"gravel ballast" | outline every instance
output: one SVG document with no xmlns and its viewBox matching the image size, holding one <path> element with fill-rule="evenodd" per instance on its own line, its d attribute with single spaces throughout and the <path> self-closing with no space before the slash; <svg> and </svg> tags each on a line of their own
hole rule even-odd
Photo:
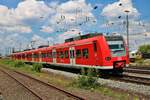
<svg viewBox="0 0 150 100">
<path fill-rule="evenodd" d="M 109 87 L 116 88 L 132 92 L 137 93 L 138 93 L 150 96 L 150 86 L 142 85 L 135 84 L 131 83 L 122 82 L 108 79 L 105 79 L 99 78 L 98 81 L 101 85 L 104 85 Z M 69 78 L 77 78 L 78 76 L 78 75 L 73 73 L 61 71 L 56 70 L 47 68 L 42 68 L 42 72 L 51 73 L 57 74 L 65 76 Z"/>
<path fill-rule="evenodd" d="M 46 85 L 38 81 L 34 80 L 30 78 L 19 74 L 15 72 L 10 72 L 14 75 L 12 76 L 18 78 L 16 79 L 20 81 L 28 87 L 34 91 L 36 91 L 36 94 L 37 92 L 39 96 L 44 100 L 75 100 L 74 98 L 70 97 L 66 94 L 59 91 L 58 90 L 48 86 L 49 85 Z"/>
<path fill-rule="evenodd" d="M 17 82 L 13 79 L 4 73 L 0 71 L 0 91 L 2 94 L 0 96 L 0 100 L 2 99 L 3 100 L 39 100 L 39 99 L 24 87 Z"/>
</svg>

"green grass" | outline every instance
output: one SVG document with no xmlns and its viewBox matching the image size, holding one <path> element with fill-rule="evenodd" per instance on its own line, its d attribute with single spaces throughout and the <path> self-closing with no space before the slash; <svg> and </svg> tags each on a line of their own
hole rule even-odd
<svg viewBox="0 0 150 100">
<path fill-rule="evenodd" d="M 87 70 L 87 73 L 86 71 L 83 67 L 81 71 L 81 76 L 80 76 L 71 83 L 71 85 L 77 87 L 85 89 L 92 89 L 92 90 L 100 86 L 100 84 L 98 83 L 98 79 L 97 75 L 99 74 L 97 74 L 95 69 L 91 68 Z"/>
<path fill-rule="evenodd" d="M 130 66 L 140 66 L 138 67 L 142 66 L 140 67 L 145 66 L 149 67 L 150 65 L 150 59 L 146 59 L 140 58 L 141 59 L 136 59 L 134 63 L 130 63 Z"/>
<path fill-rule="evenodd" d="M 94 80 L 90 78 L 88 79 L 84 79 L 84 77 L 88 77 L 87 76 L 81 77 L 81 80 L 79 79 L 77 84 L 80 84 L 80 86 L 77 86 L 77 87 L 73 85 L 69 85 L 71 84 L 76 80 L 68 79 L 67 79 L 63 76 L 52 74 L 48 74 L 40 72 L 38 72 L 34 70 L 33 69 L 31 65 L 24 64 L 26 65 L 18 67 L 13 66 L 16 64 L 16 61 L 5 59 L 1 59 L 0 61 L 0 65 L 4 65 L 4 66 L 13 70 L 16 70 L 27 73 L 37 78 L 46 80 L 51 84 L 57 85 L 61 87 L 63 87 L 67 89 L 76 90 L 80 91 L 80 89 L 82 90 L 86 89 L 86 91 L 90 91 L 93 92 L 93 91 L 100 94 L 111 97 L 115 100 L 128 100 L 130 98 L 131 100 L 131 95 L 130 94 L 117 91 L 111 89 L 107 87 L 100 85 L 99 85 L 95 87 L 96 84 L 94 84 L 94 87 L 88 86 L 90 85 L 85 82 L 92 81 L 90 84 L 92 84 L 93 80 L 94 82 L 98 80 Z M 139 100 L 138 96 L 134 95 L 133 97 L 132 95 L 132 99 L 135 100 Z M 89 73 L 88 76 L 91 76 L 89 77 L 93 76 L 93 73 Z M 87 86 L 83 88 L 82 88 L 85 83 Z M 79 82 L 83 82 L 84 83 L 79 83 Z M 83 73 L 84 75 L 86 74 L 84 73 Z"/>
<path fill-rule="evenodd" d="M 38 63 L 34 63 L 32 69 L 32 70 L 37 72 L 41 72 L 41 70 L 43 67 L 43 65 Z"/>
</svg>

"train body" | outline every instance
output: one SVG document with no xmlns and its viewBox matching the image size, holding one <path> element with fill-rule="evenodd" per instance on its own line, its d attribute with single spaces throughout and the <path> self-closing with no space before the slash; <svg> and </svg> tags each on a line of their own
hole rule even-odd
<svg viewBox="0 0 150 100">
<path fill-rule="evenodd" d="M 67 39 L 64 43 L 51 46 L 42 48 L 40 48 L 33 50 L 24 51 L 12 54 L 12 59 L 17 60 L 21 60 L 27 62 L 33 62 L 44 63 L 54 65 L 62 66 L 72 68 L 79 68 L 83 67 L 90 68 L 94 68 L 104 70 L 108 70 L 121 69 L 127 65 L 128 65 L 129 61 L 128 60 L 128 49 L 124 41 L 122 36 L 105 36 L 101 34 L 86 34 L 88 35 L 84 35 L 73 38 Z"/>
</svg>

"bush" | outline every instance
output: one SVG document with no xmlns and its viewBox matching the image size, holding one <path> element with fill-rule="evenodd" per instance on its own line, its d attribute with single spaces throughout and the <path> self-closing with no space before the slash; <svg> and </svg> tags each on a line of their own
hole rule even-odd
<svg viewBox="0 0 150 100">
<path fill-rule="evenodd" d="M 43 65 L 38 63 L 34 63 L 36 64 L 33 64 L 33 66 L 32 70 L 37 72 L 41 72 L 41 70 L 43 67 Z"/>
<path fill-rule="evenodd" d="M 24 67 L 25 65 L 25 63 L 21 61 L 14 61 L 13 66 L 16 67 Z"/>
<path fill-rule="evenodd" d="M 95 88 L 99 86 L 97 74 L 97 72 L 95 71 L 96 70 L 91 68 L 87 70 L 87 76 L 86 73 L 85 69 L 83 69 L 81 70 L 81 74 L 73 83 L 73 85 L 78 87 L 81 88 L 87 89 L 91 89 Z"/>
<path fill-rule="evenodd" d="M 139 51 L 143 53 L 150 53 L 150 44 L 146 44 L 148 45 L 142 45 L 139 47 Z"/>
</svg>

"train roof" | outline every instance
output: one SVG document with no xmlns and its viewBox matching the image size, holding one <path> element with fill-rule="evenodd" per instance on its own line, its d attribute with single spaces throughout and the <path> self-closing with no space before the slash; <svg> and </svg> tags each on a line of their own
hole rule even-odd
<svg viewBox="0 0 150 100">
<path fill-rule="evenodd" d="M 123 37 L 120 35 L 113 35 L 111 36 L 105 36 L 106 41 L 116 41 L 123 40 Z"/>
<path fill-rule="evenodd" d="M 91 33 L 89 34 L 81 35 L 76 37 L 70 38 L 65 40 L 65 43 L 74 41 L 79 40 L 81 40 L 94 37 L 99 36 L 104 34 L 100 33 Z"/>
<path fill-rule="evenodd" d="M 123 40 L 123 37 L 119 35 L 120 36 L 116 35 L 118 36 L 114 35 L 116 36 L 105 36 L 101 33 L 90 33 L 92 34 L 87 34 L 71 38 L 65 40 L 65 43 L 58 44 L 51 46 L 46 45 L 45 47 L 45 45 L 40 47 L 36 49 L 29 49 L 29 50 L 15 53 L 13 54 L 18 54 L 22 53 L 20 54 L 24 53 L 28 53 L 40 51 L 52 50 L 54 48 L 62 48 L 67 47 L 71 45 L 81 44 L 90 42 L 94 40 L 95 40 L 96 37 L 102 36 L 108 41 L 109 41 Z"/>
</svg>

